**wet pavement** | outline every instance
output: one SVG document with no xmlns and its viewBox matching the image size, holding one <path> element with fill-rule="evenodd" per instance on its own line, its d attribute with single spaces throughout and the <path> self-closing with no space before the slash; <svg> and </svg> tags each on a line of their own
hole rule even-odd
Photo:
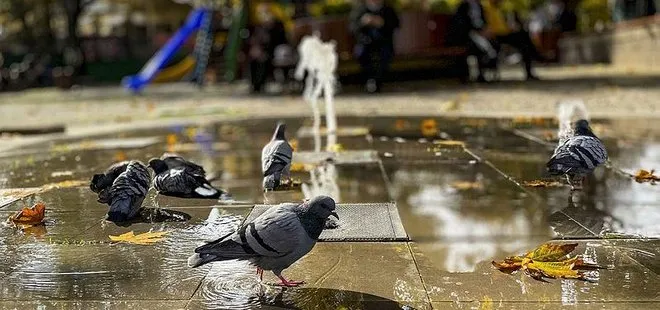
<svg viewBox="0 0 660 310">
<path fill-rule="evenodd" d="M 345 151 L 321 156 L 312 154 L 313 139 L 308 130 L 309 119 L 286 119 L 290 137 L 296 139 L 298 162 L 308 164 L 292 174 L 306 185 L 291 191 L 263 193 L 260 188 L 260 149 L 270 138 L 276 119 L 211 123 L 197 127 L 177 126 L 82 138 L 57 139 L 0 153 L 0 218 L 5 219 L 18 210 L 42 200 L 47 206 L 45 225 L 19 230 L 7 224 L 0 225 L 0 309 L 28 308 L 51 309 L 198 309 L 202 308 L 223 309 L 428 309 L 469 308 L 492 309 L 550 309 L 576 305 L 586 308 L 651 309 L 660 297 L 660 188 L 649 183 L 639 184 L 619 172 L 660 167 L 660 132 L 651 120 L 637 121 L 634 127 L 625 121 L 594 120 L 594 129 L 606 144 L 613 167 L 601 167 L 588 179 L 583 192 L 571 193 L 568 186 L 536 188 L 522 186 L 524 182 L 544 178 L 544 165 L 553 151 L 557 123 L 550 118 L 487 119 L 469 118 L 364 118 L 340 117 L 339 126 L 350 128 L 337 136 Z M 339 203 L 357 206 L 379 203 L 396 207 L 409 241 L 335 240 L 320 242 L 309 254 L 284 272 L 287 277 L 308 282 L 303 287 L 283 289 L 259 283 L 253 268 L 244 262 L 221 262 L 191 270 L 185 262 L 196 246 L 235 230 L 256 205 L 296 201 L 318 192 L 330 193 Z M 214 184 L 230 192 L 236 203 L 165 197 L 149 191 L 142 220 L 124 228 L 102 220 L 107 210 L 85 184 L 73 187 L 59 181 L 88 180 L 115 161 L 125 159 L 147 160 L 170 150 L 203 165 L 215 177 Z M 493 268 L 490 261 L 524 253 L 550 240 L 579 243 L 575 253 L 608 268 L 590 272 L 594 282 L 555 279 L 539 282 L 519 272 L 510 276 Z M 165 239 L 152 245 L 112 244 L 108 236 L 129 232 L 168 231 Z M 309 164 L 332 157 L 321 179 L 311 177 Z M 356 225 L 373 217 L 363 209 L 345 224 Z M 178 215 L 173 219 L 155 215 L 153 211 Z M 273 274 L 264 274 L 266 283 L 276 282 Z"/>
</svg>

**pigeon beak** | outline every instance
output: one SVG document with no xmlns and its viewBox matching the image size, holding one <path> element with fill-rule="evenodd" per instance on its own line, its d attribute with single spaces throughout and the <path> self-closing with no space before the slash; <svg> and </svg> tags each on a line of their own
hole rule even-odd
<svg viewBox="0 0 660 310">
<path fill-rule="evenodd" d="M 333 211 L 333 212 L 330 213 L 331 216 L 334 216 L 338 221 L 339 219 L 339 217 L 337 213 Z"/>
</svg>

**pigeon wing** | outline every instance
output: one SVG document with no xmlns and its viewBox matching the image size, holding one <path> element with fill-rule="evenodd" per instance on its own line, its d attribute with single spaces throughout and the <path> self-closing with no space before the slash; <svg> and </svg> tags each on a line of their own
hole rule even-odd
<svg viewBox="0 0 660 310">
<path fill-rule="evenodd" d="M 160 158 L 165 162 L 169 169 L 183 167 L 187 170 L 195 174 L 200 175 L 204 177 L 206 173 L 203 167 L 198 165 L 179 156 L 165 156 Z"/>
<path fill-rule="evenodd" d="M 272 174 L 275 172 L 281 171 L 291 164 L 292 160 L 293 150 L 289 143 L 283 140 L 276 140 L 271 142 L 266 146 L 262 152 L 262 170 L 265 176 Z"/>
<path fill-rule="evenodd" d="M 250 248 L 260 256 L 277 257 L 285 256 L 295 251 L 301 242 L 300 237 L 304 235 L 304 229 L 296 213 L 291 210 L 289 206 L 285 205 L 281 205 L 268 210 L 251 222 L 245 224 L 242 229 L 242 233 L 237 234 L 237 237 L 241 243 L 249 245 Z"/>
</svg>

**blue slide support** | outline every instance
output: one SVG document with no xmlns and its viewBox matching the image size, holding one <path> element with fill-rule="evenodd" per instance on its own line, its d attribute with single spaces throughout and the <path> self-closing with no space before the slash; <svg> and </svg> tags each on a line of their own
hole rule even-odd
<svg viewBox="0 0 660 310">
<path fill-rule="evenodd" d="M 210 9 L 202 8 L 197 8 L 192 11 L 184 24 L 168 41 L 147 63 L 137 75 L 127 76 L 123 78 L 122 83 L 126 88 L 135 93 L 140 92 L 146 85 L 150 83 L 158 71 L 162 69 L 168 61 L 185 42 L 190 35 L 199 29 L 205 16 L 211 13 Z"/>
</svg>

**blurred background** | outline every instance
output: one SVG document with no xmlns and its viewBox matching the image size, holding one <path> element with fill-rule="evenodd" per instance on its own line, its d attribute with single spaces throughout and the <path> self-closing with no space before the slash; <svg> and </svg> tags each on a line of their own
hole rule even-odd
<svg viewBox="0 0 660 310">
<path fill-rule="evenodd" d="M 0 5 L 0 92 L 55 85 L 66 89 L 76 83 L 87 85 L 117 84 L 127 75 L 135 74 L 184 24 L 193 8 L 202 6 L 212 8 L 212 19 L 208 30 L 212 37 L 207 64 L 202 73 L 205 83 L 228 82 L 252 77 L 253 91 L 260 91 L 263 78 L 285 84 L 291 79 L 290 69 L 297 61 L 295 48 L 303 36 L 318 31 L 323 40 L 335 40 L 339 59 L 337 72 L 342 82 L 363 81 L 365 66 L 361 66 L 355 49 L 362 43 L 350 26 L 352 15 L 363 3 L 358 0 L 218 1 L 146 0 L 3 0 Z M 537 62 L 548 65 L 569 65 L 598 63 L 656 65 L 658 60 L 652 47 L 655 43 L 650 27 L 658 27 L 660 19 L 655 15 L 659 0 L 504 0 L 495 2 L 511 27 L 529 37 L 538 53 Z M 395 10 L 400 25 L 393 35 L 393 53 L 386 79 L 395 76 L 399 79 L 437 77 L 465 78 L 467 72 L 464 66 L 469 49 L 447 41 L 448 33 L 455 32 L 455 14 L 464 0 L 397 0 L 384 3 Z M 195 36 L 190 36 L 163 67 L 171 69 L 156 77 L 152 82 L 163 82 L 190 79 L 194 66 L 189 57 L 195 52 Z M 514 49 L 497 45 L 498 57 L 508 64 L 520 63 L 519 46 L 513 42 Z M 261 59 L 257 46 L 266 52 Z M 263 66 L 253 66 L 256 58 Z"/>
</svg>

